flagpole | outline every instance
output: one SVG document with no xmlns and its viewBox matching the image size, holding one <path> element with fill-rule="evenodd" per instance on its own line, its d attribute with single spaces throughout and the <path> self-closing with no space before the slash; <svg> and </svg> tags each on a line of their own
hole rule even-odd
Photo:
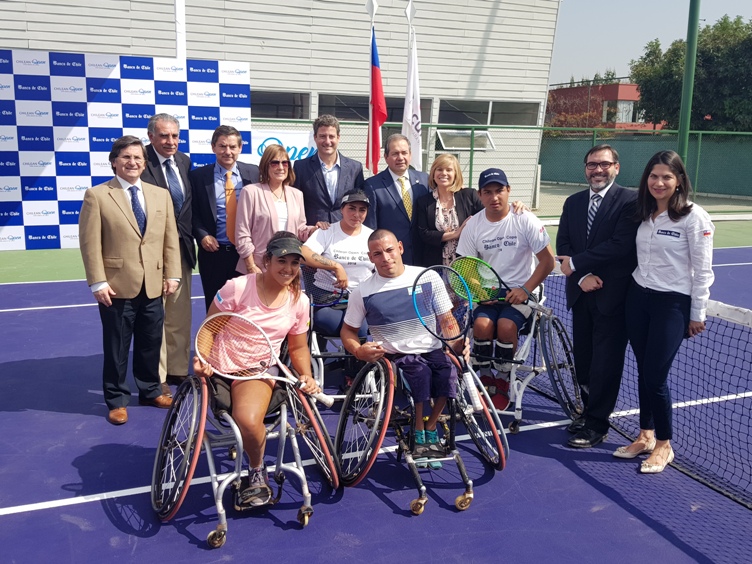
<svg viewBox="0 0 752 564">
<path fill-rule="evenodd" d="M 373 102 L 372 98 L 373 92 L 373 75 L 372 66 L 373 56 L 374 34 L 375 16 L 378 9 L 378 2 L 375 0 L 366 0 L 366 9 L 370 17 L 369 52 L 369 102 L 368 107 L 369 115 L 367 135 L 367 155 L 366 160 L 367 166 L 373 171 L 374 165 L 372 156 L 373 130 Z"/>
</svg>

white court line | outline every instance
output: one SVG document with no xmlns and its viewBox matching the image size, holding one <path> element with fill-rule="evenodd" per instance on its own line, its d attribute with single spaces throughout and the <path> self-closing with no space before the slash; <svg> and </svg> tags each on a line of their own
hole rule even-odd
<svg viewBox="0 0 752 564">
<path fill-rule="evenodd" d="M 53 280 L 31 281 L 9 282 L 0 282 L 0 286 L 9 285 L 16 285 L 39 284 L 52 284 L 60 282 L 62 283 L 69 282 L 86 282 L 86 279 L 70 279 L 68 280 Z M 192 276 L 199 276 L 199 273 L 192 273 Z"/>
<path fill-rule="evenodd" d="M 94 502 L 99 502 L 104 500 L 143 494 L 151 492 L 151 486 L 140 487 L 88 495 L 73 498 L 28 504 L 4 508 L 0 508 L 0 516 L 10 515 L 27 512 L 64 507 Z M 561 421 L 520 426 L 520 431 L 527 431 L 565 425 L 569 423 L 569 418 Z M 210 475 L 198 478 L 194 478 L 191 482 L 191 486 L 204 484 L 212 482 Z M 382 454 L 396 451 L 397 445 L 384 447 L 378 451 Z M 307 459 L 302 462 L 304 467 L 316 464 L 315 459 Z M 470 435 L 456 436 L 456 441 L 470 441 Z M 218 476 L 220 481 L 230 474 L 226 473 Z M 275 467 L 271 465 L 267 468 L 273 472 Z"/>
<path fill-rule="evenodd" d="M 717 264 L 713 264 L 712 266 L 713 268 L 722 267 L 744 266 L 747 266 L 752 265 L 752 262 L 746 262 L 744 263 L 737 263 Z"/>
<path fill-rule="evenodd" d="M 93 303 L 50 306 L 42 306 L 19 308 L 0 309 L 0 313 L 15 312 L 38 311 L 62 309 L 66 309 L 84 307 L 93 307 L 99 305 L 95 302 Z M 192 296 L 191 300 L 205 299 L 203 295 L 198 296 Z"/>
</svg>

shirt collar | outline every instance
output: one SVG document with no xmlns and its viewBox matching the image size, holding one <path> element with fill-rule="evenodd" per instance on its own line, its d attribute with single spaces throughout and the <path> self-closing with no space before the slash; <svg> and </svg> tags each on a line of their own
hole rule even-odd
<svg viewBox="0 0 752 564">
<path fill-rule="evenodd" d="M 136 186 L 140 192 L 141 190 L 142 192 L 142 188 L 140 179 L 136 181 L 136 182 L 132 184 L 126 180 L 118 176 L 114 177 L 117 179 L 120 185 L 124 190 L 130 190 L 128 189 L 132 186 Z"/>
<path fill-rule="evenodd" d="M 226 172 L 230 172 L 234 175 L 240 176 L 237 170 L 237 161 L 233 166 L 231 170 L 226 169 L 217 162 L 215 162 L 215 174 L 217 174 L 223 178 L 226 177 Z"/>
<path fill-rule="evenodd" d="M 334 165 L 330 168 L 327 168 L 325 163 L 321 160 L 320 156 L 319 155 L 318 159 L 322 167 L 322 169 L 327 170 L 332 170 L 335 168 L 340 167 L 340 159 L 339 152 L 337 152 L 337 158 Z"/>
<path fill-rule="evenodd" d="M 393 172 L 391 169 L 387 168 L 387 169 L 391 176 L 393 180 L 393 183 L 398 183 L 398 178 L 399 180 L 400 176 Z M 405 171 L 405 172 L 401 177 L 405 178 L 407 181 L 408 188 L 410 186 L 409 169 Z"/>
<path fill-rule="evenodd" d="M 613 180 L 610 184 L 598 192 L 594 192 L 591 187 L 589 190 L 590 200 L 596 194 L 600 195 L 604 199 L 608 191 L 613 185 Z"/>
</svg>

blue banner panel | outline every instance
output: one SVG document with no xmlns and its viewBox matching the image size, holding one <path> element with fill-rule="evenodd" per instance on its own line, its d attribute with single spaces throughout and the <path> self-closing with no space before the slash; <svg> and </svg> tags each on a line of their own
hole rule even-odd
<svg viewBox="0 0 752 564">
<path fill-rule="evenodd" d="M 19 151 L 41 152 L 46 151 L 54 151 L 53 127 L 23 126 L 18 126 L 18 143 Z"/>
<path fill-rule="evenodd" d="M 219 82 L 219 74 L 218 70 L 219 66 L 218 61 L 196 60 L 187 60 L 187 77 L 189 82 L 211 82 L 215 83 Z"/>
<path fill-rule="evenodd" d="M 87 102 L 113 103 L 121 103 L 121 88 L 119 79 L 99 78 L 86 78 L 87 96 Z"/>
<path fill-rule="evenodd" d="M 23 219 L 22 202 L 4 202 L 0 201 L 0 226 L 19 226 L 23 225 Z"/>
<path fill-rule="evenodd" d="M 58 176 L 90 176 L 90 157 L 89 153 L 83 152 L 55 152 L 55 161 Z"/>
<path fill-rule="evenodd" d="M 60 224 L 77 225 L 79 221 L 79 217 L 82 201 L 58 201 Z"/>
<path fill-rule="evenodd" d="M 85 77 L 85 59 L 84 54 L 62 53 L 50 52 L 50 74 L 53 76 L 72 76 Z"/>
<path fill-rule="evenodd" d="M 22 197 L 24 201 L 57 200 L 57 181 L 55 177 L 41 177 L 21 177 L 21 181 Z"/>
<path fill-rule="evenodd" d="M 189 107 L 189 128 L 192 129 L 214 130 L 220 125 L 219 114 L 219 107 L 205 107 L 197 106 L 195 107 Z"/>
<path fill-rule="evenodd" d="M 50 76 L 26 75 L 14 75 L 15 91 L 15 100 L 40 100 L 47 101 L 51 100 Z"/>
<path fill-rule="evenodd" d="M 52 122 L 54 126 L 84 127 L 88 125 L 87 103 L 69 102 L 56 102 L 52 101 Z"/>
<path fill-rule="evenodd" d="M 0 177 L 7 176 L 20 176 L 19 155 L 18 151 L 0 151 Z"/>
<path fill-rule="evenodd" d="M 56 249 L 60 248 L 60 229 L 58 225 L 45 225 L 41 226 L 25 226 L 26 246 L 27 250 L 52 249 Z"/>
<path fill-rule="evenodd" d="M 143 57 L 121 56 L 120 59 L 120 72 L 121 78 L 152 80 L 154 79 L 154 67 L 152 58 Z"/>
</svg>

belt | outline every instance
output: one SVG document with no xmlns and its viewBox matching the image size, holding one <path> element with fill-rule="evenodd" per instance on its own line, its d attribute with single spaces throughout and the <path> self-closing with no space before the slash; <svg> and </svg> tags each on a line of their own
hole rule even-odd
<svg viewBox="0 0 752 564">
<path fill-rule="evenodd" d="M 235 246 L 231 244 L 219 244 L 219 246 L 218 250 L 223 251 L 221 250 L 227 251 L 231 251 L 235 250 Z"/>
<path fill-rule="evenodd" d="M 643 293 L 648 294 L 662 295 L 666 296 L 685 297 L 691 297 L 688 295 L 680 292 L 655 290 L 647 287 L 643 287 L 635 281 L 633 280 L 634 285 Z"/>
</svg>

